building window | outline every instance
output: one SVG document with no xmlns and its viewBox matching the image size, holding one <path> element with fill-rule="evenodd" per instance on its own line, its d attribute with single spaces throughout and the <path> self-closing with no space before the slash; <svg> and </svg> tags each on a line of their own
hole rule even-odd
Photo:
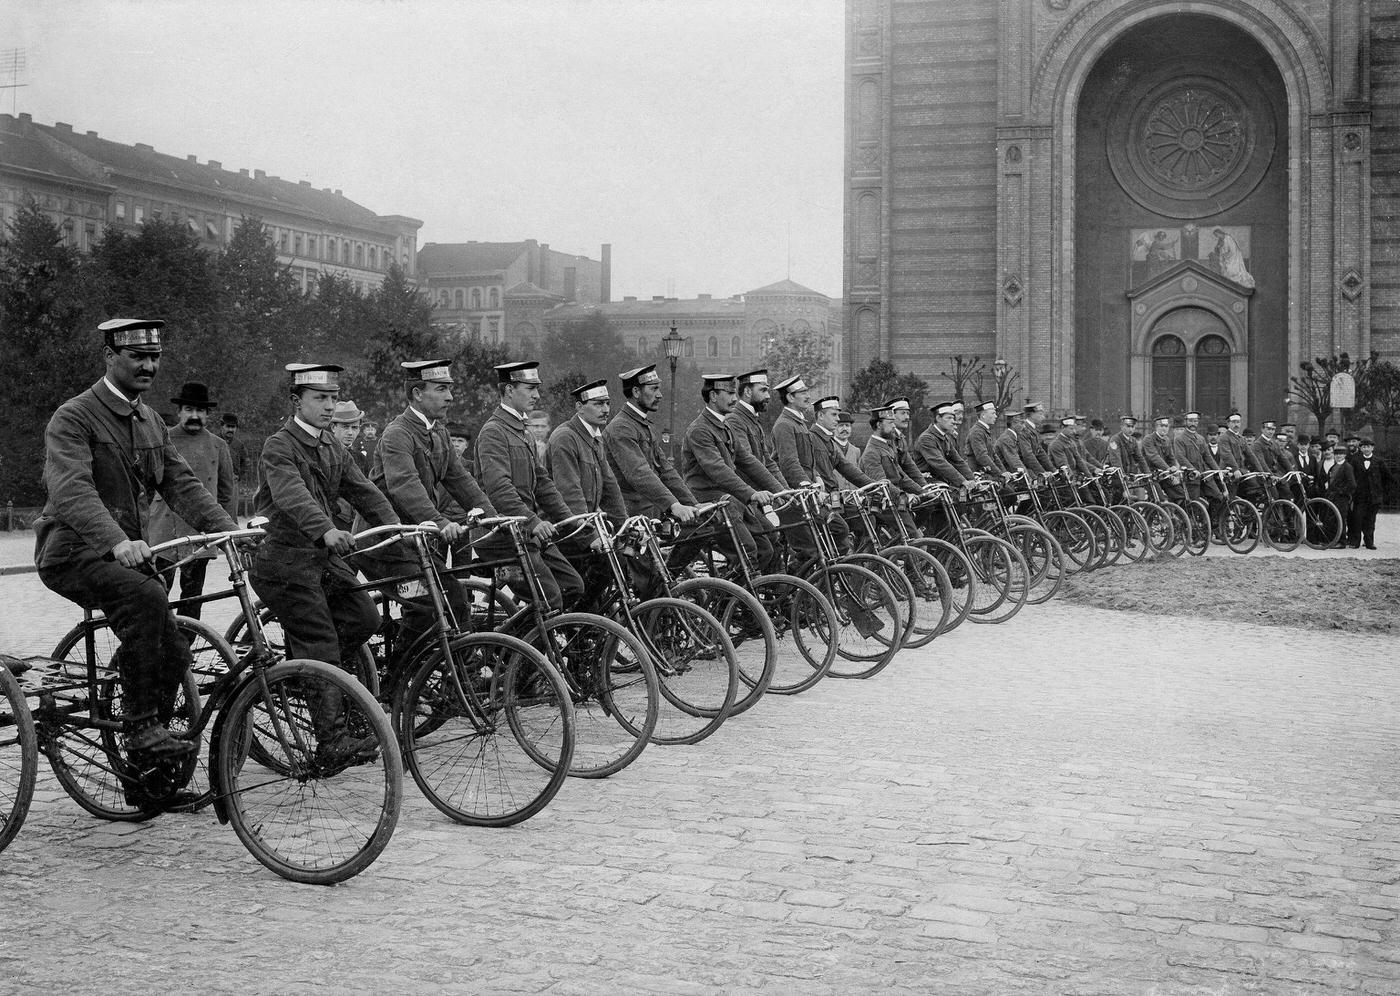
<svg viewBox="0 0 1400 996">
<path fill-rule="evenodd" d="M 63 222 L 61 230 L 62 240 L 64 244 L 70 246 L 75 244 L 75 225 L 71 218 Z"/>
<path fill-rule="evenodd" d="M 718 337 L 712 336 L 708 338 L 707 349 L 707 356 L 713 358 L 719 356 L 718 347 Z"/>
<path fill-rule="evenodd" d="M 213 221 L 206 221 L 206 230 L 208 238 L 217 242 L 220 238 L 220 232 L 217 224 Z"/>
<path fill-rule="evenodd" d="M 200 229 L 199 224 L 196 218 L 191 216 L 186 219 L 188 228 L 197 238 L 200 234 Z"/>
<path fill-rule="evenodd" d="M 303 253 L 304 243 L 304 238 L 302 234 L 299 233 L 294 236 L 294 254 L 300 257 Z"/>
<path fill-rule="evenodd" d="M 489 292 L 489 307 L 495 309 L 499 307 L 499 289 L 495 287 L 492 287 Z"/>
<path fill-rule="evenodd" d="M 115 218 L 119 221 L 124 221 L 126 218 L 126 203 L 122 201 L 117 201 L 115 204 Z"/>
<path fill-rule="evenodd" d="M 454 307 L 460 311 L 464 305 L 464 293 L 462 289 L 459 288 L 454 291 Z"/>
<path fill-rule="evenodd" d="M 378 269 L 378 256 L 376 247 L 371 246 L 368 251 L 368 256 L 369 268 L 374 269 Z"/>
<path fill-rule="evenodd" d="M 311 258 L 316 258 L 318 247 L 318 238 L 312 234 L 307 237 L 307 255 Z"/>
<path fill-rule="evenodd" d="M 83 231 L 83 240 L 81 248 L 85 250 L 89 250 L 96 240 L 96 227 L 95 223 L 85 223 Z"/>
<path fill-rule="evenodd" d="M 644 357 L 648 355 L 649 347 L 647 338 L 643 336 L 638 338 L 637 345 L 637 353 L 639 357 Z"/>
<path fill-rule="evenodd" d="M 684 341 L 684 356 L 688 358 L 693 358 L 694 354 L 694 343 L 692 338 L 686 337 Z"/>
<path fill-rule="evenodd" d="M 325 249 L 325 257 L 327 260 L 334 261 L 336 250 L 336 241 L 332 238 L 327 238 Z"/>
<path fill-rule="evenodd" d="M 739 336 L 734 336 L 731 340 L 730 357 L 736 357 L 740 356 L 741 348 L 741 340 Z"/>
<path fill-rule="evenodd" d="M 364 263 L 364 245 L 357 243 L 354 248 L 354 261 L 356 266 L 363 267 Z"/>
<path fill-rule="evenodd" d="M 157 222 L 162 220 L 162 210 L 158 208 L 152 208 L 151 215 L 152 220 Z"/>
<path fill-rule="evenodd" d="M 500 343 L 499 320 L 494 317 L 486 319 L 487 327 L 489 334 L 489 342 L 496 344 Z"/>
<path fill-rule="evenodd" d="M 143 206 L 138 205 L 133 207 L 133 220 L 136 225 L 140 225 L 144 223 L 145 210 Z"/>
<path fill-rule="evenodd" d="M 344 263 L 348 263 L 348 242 L 342 241 L 339 245 L 339 262 Z"/>
<path fill-rule="evenodd" d="M 481 293 L 479 288 L 472 288 L 470 295 L 470 307 L 474 310 L 481 309 Z"/>
<path fill-rule="evenodd" d="M 445 309 L 448 305 L 448 291 L 444 289 L 439 291 L 439 305 Z"/>
<path fill-rule="evenodd" d="M 286 252 L 289 246 L 289 239 L 288 232 L 284 230 L 280 230 L 278 237 L 278 246 L 281 251 Z"/>
</svg>

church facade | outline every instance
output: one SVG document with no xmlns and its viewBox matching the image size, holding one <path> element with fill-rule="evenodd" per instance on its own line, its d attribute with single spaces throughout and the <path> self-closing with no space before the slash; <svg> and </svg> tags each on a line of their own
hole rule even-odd
<svg viewBox="0 0 1400 996">
<path fill-rule="evenodd" d="M 878 357 L 925 377 L 936 389 L 953 355 L 1004 358 L 1020 377 L 1018 398 L 1108 418 L 1200 411 L 1211 421 L 1238 407 L 1251 422 L 1306 414 L 1288 399 L 1289 381 L 1303 359 L 1340 353 L 1400 357 L 1400 3 L 1360 0 L 848 0 L 844 282 L 847 375 Z"/>
</svg>

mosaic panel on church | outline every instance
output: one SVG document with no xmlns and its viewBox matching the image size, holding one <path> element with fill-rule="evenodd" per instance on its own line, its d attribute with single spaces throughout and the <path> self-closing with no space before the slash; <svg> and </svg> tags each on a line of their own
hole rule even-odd
<svg viewBox="0 0 1400 996">
<path fill-rule="evenodd" d="M 1133 228 L 1128 230 L 1129 240 L 1128 260 L 1129 264 L 1128 288 L 1139 286 L 1183 259 L 1195 259 L 1231 281 L 1248 288 L 1254 287 L 1254 279 L 1250 272 L 1251 248 L 1251 231 L 1249 226 L 1213 226 L 1204 230 L 1194 223 L 1177 228 Z"/>
</svg>

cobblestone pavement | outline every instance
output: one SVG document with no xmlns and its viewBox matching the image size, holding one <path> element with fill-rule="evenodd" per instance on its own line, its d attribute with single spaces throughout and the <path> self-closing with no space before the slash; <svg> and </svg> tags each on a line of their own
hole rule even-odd
<svg viewBox="0 0 1400 996">
<path fill-rule="evenodd" d="M 1032 994 L 1400 993 L 1400 813 L 1397 640 L 1239 625 L 1054 605 L 1030 607 L 1004 626 L 965 626 L 865 682 L 827 680 L 800 698 L 770 698 L 697 747 L 651 748 L 630 768 L 606 782 L 570 781 L 540 817 L 512 829 L 485 831 L 447 823 L 407 783 L 405 809 L 390 848 L 368 872 L 335 889 L 290 885 L 261 868 L 210 814 L 165 816 L 147 825 L 100 824 L 80 812 L 45 771 L 28 823 L 0 861 L 0 991 L 270 991 L 665 992 Z M 24 608 L 28 631 L 64 628 L 40 599 Z M 0 578 L 6 620 L 19 600 L 12 583 L 35 578 Z"/>
</svg>

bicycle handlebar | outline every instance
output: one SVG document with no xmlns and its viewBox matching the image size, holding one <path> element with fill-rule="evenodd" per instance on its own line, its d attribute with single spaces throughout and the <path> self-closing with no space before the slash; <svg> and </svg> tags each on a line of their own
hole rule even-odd
<svg viewBox="0 0 1400 996">
<path fill-rule="evenodd" d="M 184 546 L 214 546 L 230 540 L 249 538 L 260 538 L 265 535 L 263 528 L 254 527 L 220 532 L 199 534 L 177 537 L 149 548 L 152 556 Z"/>
</svg>

